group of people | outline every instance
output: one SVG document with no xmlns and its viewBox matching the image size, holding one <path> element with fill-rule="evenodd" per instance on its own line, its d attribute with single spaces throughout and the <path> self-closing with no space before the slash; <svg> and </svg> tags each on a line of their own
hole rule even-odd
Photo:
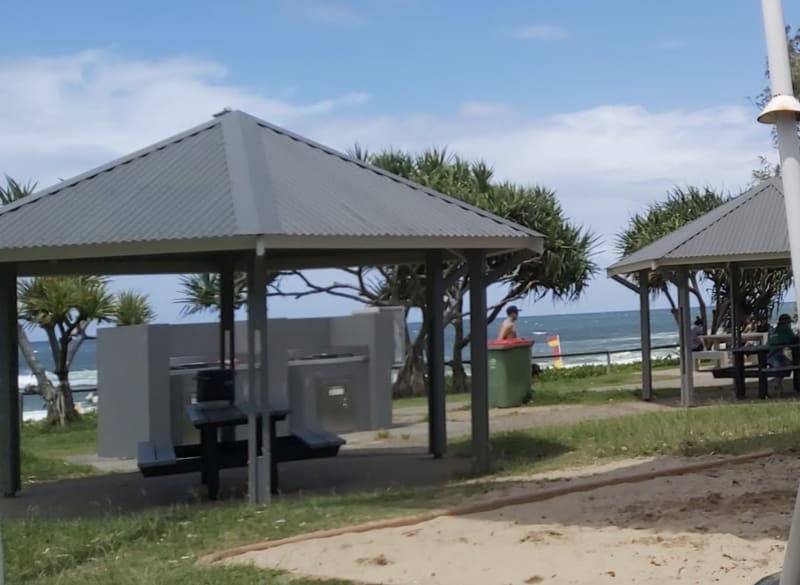
<svg viewBox="0 0 800 585">
<path fill-rule="evenodd" d="M 786 354 L 786 348 L 791 346 L 800 344 L 800 338 L 793 328 L 793 319 L 788 313 L 784 313 L 779 316 L 776 326 L 770 331 L 767 323 L 757 320 L 752 314 L 746 319 L 742 329 L 742 333 L 769 332 L 768 343 L 770 349 L 767 360 L 770 367 L 782 367 L 791 365 L 791 360 Z M 698 316 L 695 320 L 691 332 L 690 344 L 693 351 L 702 351 L 706 349 L 704 340 L 705 330 L 703 320 Z"/>
</svg>

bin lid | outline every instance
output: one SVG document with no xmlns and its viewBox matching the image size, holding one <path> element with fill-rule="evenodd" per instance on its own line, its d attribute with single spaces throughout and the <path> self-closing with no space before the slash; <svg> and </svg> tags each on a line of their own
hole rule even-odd
<svg viewBox="0 0 800 585">
<path fill-rule="evenodd" d="M 534 340 L 523 338 L 510 338 L 512 339 L 498 340 L 493 340 L 488 342 L 488 348 L 491 349 L 501 349 L 499 350 L 517 348 L 528 348 L 534 345 Z"/>
</svg>

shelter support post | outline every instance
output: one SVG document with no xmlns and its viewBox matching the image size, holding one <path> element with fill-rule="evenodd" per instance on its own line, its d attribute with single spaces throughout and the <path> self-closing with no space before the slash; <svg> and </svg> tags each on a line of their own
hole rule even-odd
<svg viewBox="0 0 800 585">
<path fill-rule="evenodd" d="M 653 396 L 652 382 L 651 339 L 650 307 L 649 302 L 649 270 L 642 270 L 639 274 L 639 290 L 638 290 L 640 305 L 640 325 L 641 347 L 642 357 L 641 361 L 642 375 L 642 399 L 647 401 L 652 400 Z"/>
<path fill-rule="evenodd" d="M 740 347 L 741 343 L 741 331 L 740 326 L 742 319 L 739 313 L 740 283 L 740 270 L 738 264 L 732 263 L 728 266 L 729 287 L 730 321 L 733 348 Z"/>
<path fill-rule="evenodd" d="M 479 473 L 487 473 L 490 469 L 489 412 L 488 385 L 488 364 L 486 298 L 486 271 L 485 252 L 477 250 L 472 250 L 467 253 L 468 270 L 470 282 L 470 331 L 472 419 L 472 445 L 475 469 Z"/>
<path fill-rule="evenodd" d="M 270 425 L 270 418 L 267 385 L 267 343 L 266 266 L 264 256 L 254 255 L 251 259 L 248 270 L 248 357 L 247 361 L 248 375 L 248 486 L 249 502 L 256 504 L 268 504 L 270 500 L 271 472 L 271 455 L 269 431 Z M 259 415 L 263 423 L 261 427 L 262 436 L 258 437 L 258 419 Z M 256 449 L 260 441 L 262 448 L 261 456 Z"/>
<path fill-rule="evenodd" d="M 220 272 L 220 360 L 221 368 L 234 367 L 235 346 L 234 325 L 235 318 L 234 295 L 234 264 L 230 259 L 226 259 L 222 264 Z"/>
<path fill-rule="evenodd" d="M 235 374 L 234 356 L 235 352 L 234 343 L 234 266 L 232 261 L 227 258 L 221 263 L 219 280 L 220 290 L 220 369 L 230 369 Z M 221 429 L 222 439 L 226 441 L 235 440 L 235 428 L 229 427 Z"/>
<path fill-rule="evenodd" d="M 694 401 L 693 374 L 693 354 L 691 341 L 691 314 L 688 271 L 682 268 L 677 274 L 677 280 L 679 303 L 679 322 L 681 353 L 681 405 L 685 407 L 692 406 Z"/>
<path fill-rule="evenodd" d="M 429 427 L 429 452 L 436 458 L 440 458 L 445 454 L 447 445 L 446 424 L 446 406 L 444 360 L 444 304 L 443 255 L 440 250 L 428 252 L 426 258 L 426 275 L 428 351 L 427 350 Z"/>
<path fill-rule="evenodd" d="M 0 493 L 7 498 L 17 494 L 21 488 L 20 429 L 20 415 L 18 381 L 18 333 L 17 310 L 16 267 L 12 265 L 1 265 L 0 270 Z"/>
</svg>

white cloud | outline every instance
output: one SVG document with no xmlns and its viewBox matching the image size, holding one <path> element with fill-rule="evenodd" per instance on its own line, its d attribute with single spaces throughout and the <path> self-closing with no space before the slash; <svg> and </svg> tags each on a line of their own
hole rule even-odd
<svg viewBox="0 0 800 585">
<path fill-rule="evenodd" d="M 202 122 L 226 106 L 253 112 L 282 125 L 293 125 L 300 119 L 309 120 L 364 103 L 370 97 L 361 91 L 305 103 L 292 102 L 256 93 L 227 81 L 228 70 L 216 62 L 190 57 L 180 57 L 149 61 L 125 59 L 103 51 L 88 51 L 68 56 L 0 60 L 0 77 L 15 80 L 0 87 L 0 128 L 0 158 L 3 162 L 3 171 L 25 178 L 34 178 L 44 184 L 63 178 Z"/>
<path fill-rule="evenodd" d="M 569 33 L 565 28 L 558 26 L 543 24 L 538 24 L 519 27 L 513 31 L 513 35 L 517 38 L 549 41 L 558 40 L 563 40 L 569 38 Z"/>
<path fill-rule="evenodd" d="M 498 178 L 527 183 L 542 183 L 557 190 L 567 213 L 577 221 L 589 225 L 608 242 L 632 212 L 663 195 L 674 184 L 707 184 L 734 190 L 747 183 L 760 154 L 772 152 L 769 132 L 754 122 L 753 110 L 735 105 L 699 110 L 653 110 L 638 105 L 612 104 L 541 117 L 501 103 L 470 101 L 452 105 L 451 114 L 367 115 L 357 107 L 369 98 L 361 91 L 307 102 L 274 98 L 228 82 L 226 69 L 217 63 L 187 56 L 151 61 L 126 59 L 99 50 L 61 57 L 0 60 L 0 78 L 15 80 L 0 87 L 0 128 L 0 172 L 46 184 L 70 176 L 199 123 L 226 106 L 242 109 L 344 151 L 357 141 L 372 151 L 389 146 L 414 150 L 445 145 L 452 152 L 483 159 L 494 166 Z M 173 321 L 179 307 L 170 303 L 157 307 L 162 318 Z M 614 258 L 606 249 L 600 259 L 604 266 Z M 605 284 L 596 283 L 597 294 L 607 295 Z M 173 292 L 159 292 L 159 300 Z"/>
</svg>

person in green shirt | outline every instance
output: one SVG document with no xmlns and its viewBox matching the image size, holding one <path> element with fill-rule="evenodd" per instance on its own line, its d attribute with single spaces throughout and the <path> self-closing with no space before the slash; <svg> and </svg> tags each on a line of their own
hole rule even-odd
<svg viewBox="0 0 800 585">
<path fill-rule="evenodd" d="M 767 360 L 770 367 L 782 367 L 791 366 L 792 362 L 787 356 L 785 352 L 786 347 L 800 344 L 800 339 L 792 328 L 792 319 L 790 315 L 786 314 L 781 314 L 775 327 L 769 336 L 768 343 L 770 349 Z"/>
</svg>

